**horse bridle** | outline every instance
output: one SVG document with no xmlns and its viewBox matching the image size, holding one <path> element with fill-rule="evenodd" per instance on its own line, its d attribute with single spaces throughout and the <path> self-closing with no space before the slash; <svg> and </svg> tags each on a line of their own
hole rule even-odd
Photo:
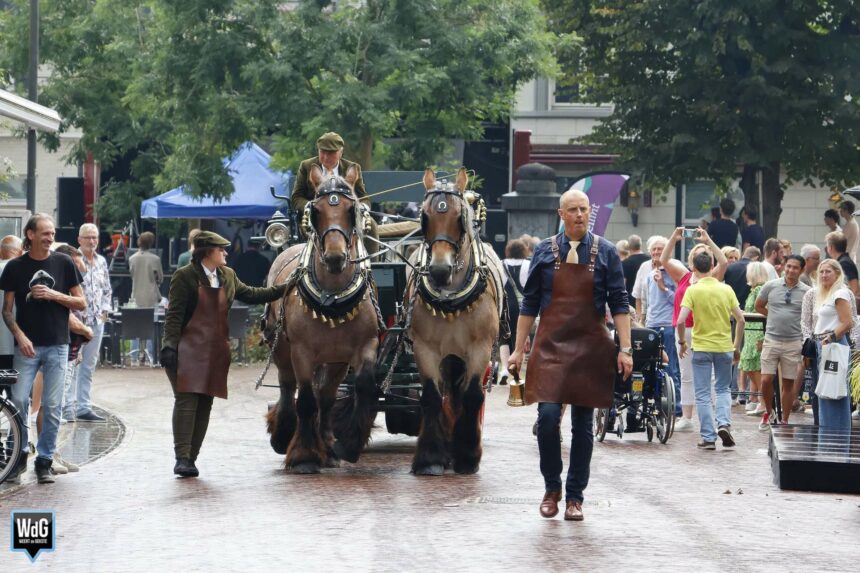
<svg viewBox="0 0 860 573">
<path fill-rule="evenodd" d="M 322 189 L 317 191 L 315 199 L 308 203 L 310 225 L 313 229 L 315 238 L 314 239 L 318 246 L 321 255 L 325 238 L 329 232 L 340 232 L 346 240 L 347 246 L 351 244 L 352 236 L 357 235 L 359 225 L 358 212 L 355 206 L 358 200 L 352 189 L 347 186 L 341 178 L 333 176 L 327 180 Z M 341 197 L 353 201 L 352 209 L 356 211 L 353 217 L 353 228 L 350 234 L 340 225 L 334 223 L 321 232 L 316 229 L 317 210 L 316 206 L 319 201 L 326 200 L 330 205 L 335 206 L 340 205 Z"/>
<path fill-rule="evenodd" d="M 424 241 L 429 250 L 437 242 L 446 242 L 452 245 L 455 250 L 455 255 L 459 255 L 460 251 L 468 233 L 467 216 L 466 210 L 469 206 L 461 193 L 456 190 L 441 188 L 434 188 L 426 190 L 424 200 L 426 201 L 428 197 L 442 196 L 435 203 L 434 208 L 437 213 L 442 213 L 447 212 L 450 206 L 446 198 L 448 196 L 455 197 L 461 201 L 461 214 L 459 218 L 461 234 L 459 241 L 444 233 L 439 233 L 431 237 L 427 237 L 426 230 L 429 222 L 427 214 L 422 209 L 421 218 L 421 226 L 422 232 L 425 236 Z"/>
</svg>

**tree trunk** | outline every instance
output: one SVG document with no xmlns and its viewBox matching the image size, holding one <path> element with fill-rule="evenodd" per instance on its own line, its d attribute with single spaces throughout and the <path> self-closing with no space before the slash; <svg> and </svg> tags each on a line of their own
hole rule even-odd
<svg viewBox="0 0 860 573">
<path fill-rule="evenodd" d="M 784 196 L 784 192 L 780 185 L 780 165 L 778 161 L 770 164 L 762 170 L 762 199 L 763 207 L 761 220 L 766 238 L 774 238 L 778 237 L 778 227 L 779 219 L 782 213 L 781 202 Z"/>
<path fill-rule="evenodd" d="M 362 129 L 359 145 L 357 160 L 363 171 L 372 169 L 374 140 L 372 131 L 368 129 Z"/>
<path fill-rule="evenodd" d="M 744 194 L 744 204 L 746 208 L 754 209 L 757 215 L 757 220 L 761 221 L 761 207 L 759 199 L 758 187 L 756 183 L 756 175 L 758 171 L 757 167 L 746 163 L 743 168 L 743 174 L 740 182 L 740 186 Z"/>
</svg>

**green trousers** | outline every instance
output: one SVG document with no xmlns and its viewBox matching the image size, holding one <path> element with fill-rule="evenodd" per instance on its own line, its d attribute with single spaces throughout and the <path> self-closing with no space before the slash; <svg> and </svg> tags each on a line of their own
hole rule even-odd
<svg viewBox="0 0 860 573">
<path fill-rule="evenodd" d="M 213 397 L 204 394 L 180 392 L 176 392 L 177 378 L 177 370 L 166 368 L 166 372 L 173 390 L 175 400 L 172 417 L 175 458 L 190 458 L 193 462 L 197 459 L 208 428 Z"/>
</svg>

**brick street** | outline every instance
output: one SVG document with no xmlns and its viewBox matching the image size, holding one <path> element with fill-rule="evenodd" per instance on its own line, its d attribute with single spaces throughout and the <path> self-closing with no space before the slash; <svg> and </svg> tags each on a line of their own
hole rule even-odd
<svg viewBox="0 0 860 573">
<path fill-rule="evenodd" d="M 252 389 L 260 367 L 232 369 L 229 401 L 216 400 L 209 432 L 198 463 L 201 478 L 181 480 L 172 476 L 171 393 L 163 371 L 145 369 L 98 369 L 94 387 L 95 402 L 125 423 L 125 437 L 117 449 L 47 486 L 32 484 L 0 494 L 4 540 L 8 539 L 9 511 L 23 507 L 56 511 L 57 548 L 30 565 L 25 555 L 0 548 L 0 571 L 124 572 L 139 571 L 476 571 L 666 570 L 709 571 L 759 571 L 772 567 L 787 571 L 844 571 L 856 568 L 860 530 L 860 496 L 782 492 L 773 485 L 767 450 L 767 433 L 758 431 L 755 420 L 734 409 L 736 450 L 696 451 L 697 433 L 676 433 L 667 445 L 646 442 L 644 433 L 607 437 L 605 443 L 596 443 L 583 523 L 541 519 L 537 510 L 543 491 L 535 440 L 531 433 L 535 407 L 506 407 L 507 387 L 496 387 L 489 397 L 485 420 L 483 461 L 479 475 L 417 478 L 408 472 L 415 438 L 387 434 L 380 414 L 372 443 L 359 462 L 313 476 L 290 475 L 283 470 L 283 458 L 270 449 L 263 419 L 267 401 L 276 399 L 276 388 Z M 568 418 L 563 424 L 565 472 L 570 438 Z M 803 414 L 797 420 L 811 424 L 811 414 Z M 92 431 L 78 423 L 78 432 Z"/>
</svg>

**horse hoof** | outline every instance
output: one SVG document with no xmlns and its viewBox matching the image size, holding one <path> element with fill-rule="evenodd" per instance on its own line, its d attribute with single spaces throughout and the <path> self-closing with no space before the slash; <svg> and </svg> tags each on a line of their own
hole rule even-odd
<svg viewBox="0 0 860 573">
<path fill-rule="evenodd" d="M 432 464 L 421 468 L 414 469 L 414 475 L 427 476 L 442 476 L 444 473 L 444 466 L 441 464 Z"/>
<path fill-rule="evenodd" d="M 324 467 L 329 468 L 340 468 L 340 459 L 334 456 L 328 456 L 324 463 Z"/>
<path fill-rule="evenodd" d="M 474 474 L 478 472 L 479 468 L 479 464 L 477 463 L 455 462 L 453 468 L 455 473 L 460 474 Z"/>
<path fill-rule="evenodd" d="M 346 461 L 350 463 L 356 463 L 359 458 L 359 452 L 350 450 L 346 447 L 339 441 L 337 441 L 332 445 L 332 450 L 334 454 L 338 459 Z"/>
<path fill-rule="evenodd" d="M 274 439 L 270 440 L 270 444 L 274 451 L 276 453 L 280 455 L 286 455 L 287 449 L 287 445 L 280 442 Z"/>
<path fill-rule="evenodd" d="M 318 463 L 312 462 L 301 462 L 290 467 L 291 473 L 296 474 L 308 475 L 309 474 L 316 474 L 320 473 L 320 467 Z"/>
</svg>

